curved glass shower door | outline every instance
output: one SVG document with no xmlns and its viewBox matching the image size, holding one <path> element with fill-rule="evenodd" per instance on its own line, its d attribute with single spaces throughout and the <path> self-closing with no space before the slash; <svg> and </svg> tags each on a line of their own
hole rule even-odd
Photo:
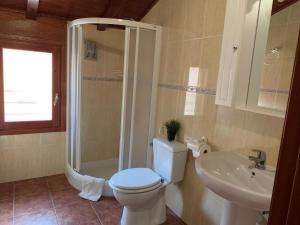
<svg viewBox="0 0 300 225">
<path fill-rule="evenodd" d="M 159 27 L 130 21 L 122 21 L 110 19 L 84 19 L 70 23 L 68 39 L 69 48 L 68 109 L 68 137 L 67 152 L 68 162 L 72 168 L 81 174 L 107 178 L 118 170 L 133 167 L 142 167 L 151 166 L 152 158 L 152 151 L 151 144 L 154 133 L 154 121 L 160 48 L 160 36 L 161 32 Z M 108 24 L 121 23 L 117 28 L 113 26 L 101 31 L 97 29 L 97 24 L 102 20 L 108 21 Z"/>
<path fill-rule="evenodd" d="M 154 133 L 154 119 L 156 99 L 157 77 L 156 70 L 156 64 L 159 59 L 157 40 L 157 35 L 156 31 L 142 28 L 127 28 L 126 32 L 125 65 L 126 65 L 124 73 L 126 81 L 125 79 L 123 94 L 123 113 L 121 138 L 120 151 L 123 156 L 120 161 L 120 168 L 144 167 L 151 166 L 152 157 L 151 156 L 152 151 L 151 144 Z"/>
<path fill-rule="evenodd" d="M 81 147 L 81 162 L 80 173 L 92 176 L 106 178 L 110 178 L 118 169 L 120 134 L 122 99 L 123 79 L 124 49 L 125 29 L 113 29 L 109 28 L 101 31 L 98 30 L 96 25 L 88 24 L 82 25 L 83 47 L 81 63 L 82 78 L 81 79 L 82 84 L 81 91 Z"/>
</svg>

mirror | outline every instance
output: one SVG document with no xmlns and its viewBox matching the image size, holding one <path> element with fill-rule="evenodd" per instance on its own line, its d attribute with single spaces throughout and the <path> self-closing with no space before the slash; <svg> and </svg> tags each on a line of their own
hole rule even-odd
<svg viewBox="0 0 300 225">
<path fill-rule="evenodd" d="M 293 69 L 295 61 L 295 55 L 298 43 L 300 23 L 300 1 L 295 1 L 291 5 L 288 0 L 285 6 L 282 2 L 282 7 L 278 7 L 278 0 L 273 1 L 261 1 L 260 5 L 258 21 L 256 31 L 255 45 L 253 54 L 250 80 L 247 98 L 247 107 L 254 108 L 263 111 L 274 111 L 284 116 L 286 109 L 289 93 L 290 84 L 293 73 Z"/>
</svg>

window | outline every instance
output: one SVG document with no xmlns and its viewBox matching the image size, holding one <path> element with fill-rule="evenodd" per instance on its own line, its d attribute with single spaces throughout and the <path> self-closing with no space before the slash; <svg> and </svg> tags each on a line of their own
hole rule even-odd
<svg viewBox="0 0 300 225">
<path fill-rule="evenodd" d="M 60 57 L 60 47 L 42 44 L 40 45 L 35 43 L 11 41 L 5 42 L 1 41 L 0 58 L 1 63 L 0 82 L 0 134 L 29 133 L 61 130 L 61 103 L 60 98 L 61 94 Z"/>
</svg>

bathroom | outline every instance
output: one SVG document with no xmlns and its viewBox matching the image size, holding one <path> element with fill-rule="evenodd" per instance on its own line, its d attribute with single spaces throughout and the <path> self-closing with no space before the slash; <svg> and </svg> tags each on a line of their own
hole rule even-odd
<svg viewBox="0 0 300 225">
<path fill-rule="evenodd" d="M 0 2 L 1 75 L 0 90 L 0 224 L 70 224 L 135 225 L 162 224 L 148 221 L 134 223 L 124 220 L 123 206 L 110 188 L 109 181 L 112 175 L 127 168 L 138 167 L 152 168 L 154 140 L 166 140 L 166 129 L 162 127 L 166 121 L 174 119 L 180 122 L 180 129 L 175 141 L 186 150 L 188 143 L 197 147 L 197 140 L 205 140 L 212 151 L 195 158 L 192 151 L 187 150 L 181 181 L 168 184 L 163 195 L 167 208 L 165 224 L 210 225 L 251 225 L 244 214 L 243 223 L 228 222 L 229 215 L 228 202 L 212 189 L 196 168 L 202 160 L 208 159 L 215 154 L 238 153 L 244 156 L 256 156 L 252 149 L 263 150 L 266 154 L 266 168 L 277 168 L 273 194 L 271 187 L 268 199 L 268 209 L 256 209 L 256 224 L 267 225 L 299 224 L 299 190 L 299 144 L 296 136 L 300 129 L 298 116 L 300 99 L 295 90 L 299 89 L 299 49 L 296 54 L 300 24 L 300 2 L 296 0 L 241 0 L 238 4 L 233 0 L 178 0 L 86 1 L 20 0 L 5 0 Z M 4 50 L 9 48 L 36 51 L 51 52 L 53 56 L 53 74 L 58 74 L 52 85 L 53 96 L 49 99 L 52 110 L 52 123 L 45 126 L 41 123 L 9 123 L 3 118 L 6 112 L 4 56 Z M 103 195 L 97 202 L 89 201 L 78 197 L 83 175 L 105 179 Z M 37 88 L 26 80 L 11 79 L 20 89 L 25 83 L 43 95 L 45 89 Z M 43 88 L 48 83 L 43 80 L 38 80 Z M 210 165 L 222 165 L 222 161 Z M 275 177 L 275 170 L 269 176 Z M 139 79 L 141 73 L 145 79 Z"/>
</svg>

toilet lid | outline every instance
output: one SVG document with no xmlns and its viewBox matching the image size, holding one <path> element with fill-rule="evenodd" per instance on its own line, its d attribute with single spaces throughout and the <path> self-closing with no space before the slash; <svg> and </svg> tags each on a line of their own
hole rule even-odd
<svg viewBox="0 0 300 225">
<path fill-rule="evenodd" d="M 151 187 L 161 182 L 161 177 L 149 168 L 132 168 L 130 169 L 126 169 L 118 172 L 112 176 L 110 180 L 110 184 L 118 188 L 125 189 L 137 190 L 138 189 L 143 189 Z"/>
</svg>

